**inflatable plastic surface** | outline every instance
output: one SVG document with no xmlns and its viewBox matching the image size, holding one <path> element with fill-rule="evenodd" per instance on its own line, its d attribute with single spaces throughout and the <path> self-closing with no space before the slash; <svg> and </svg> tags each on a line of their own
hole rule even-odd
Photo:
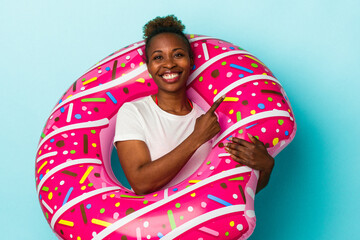
<svg viewBox="0 0 360 240">
<path fill-rule="evenodd" d="M 188 97 L 202 108 L 207 111 L 214 101 L 226 93 L 225 101 L 216 109 L 222 131 L 216 136 L 212 150 L 204 163 L 188 179 L 173 187 L 140 197 L 122 186 L 113 174 L 110 163 L 116 115 L 119 108 L 123 103 L 156 93 L 157 87 L 149 75 L 144 59 L 144 42 L 139 42 L 117 51 L 95 65 L 76 81 L 70 87 L 60 99 L 51 113 L 42 132 L 37 152 L 35 169 L 36 179 L 36 187 L 41 207 L 48 222 L 59 239 L 113 239 L 130 240 L 137 239 L 247 239 L 254 230 L 256 221 L 254 209 L 254 201 L 258 176 L 258 172 L 237 163 L 230 158 L 224 147 L 228 137 L 235 136 L 250 141 L 247 136 L 248 132 L 265 143 L 270 154 L 275 157 L 293 138 L 296 131 L 294 116 L 284 89 L 268 68 L 258 59 L 250 53 L 230 43 L 215 38 L 195 35 L 188 35 L 194 53 L 195 65 L 188 81 Z"/>
</svg>

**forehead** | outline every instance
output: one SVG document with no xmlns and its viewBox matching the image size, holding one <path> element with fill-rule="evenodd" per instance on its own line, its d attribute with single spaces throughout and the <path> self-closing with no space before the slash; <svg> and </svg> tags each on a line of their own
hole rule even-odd
<svg viewBox="0 0 360 240">
<path fill-rule="evenodd" d="M 180 36 L 174 33 L 160 33 L 152 38 L 150 41 L 148 51 L 149 49 L 149 54 L 150 53 L 157 50 L 164 50 L 169 49 L 180 48 L 187 49 L 187 46 L 184 39 Z"/>
</svg>

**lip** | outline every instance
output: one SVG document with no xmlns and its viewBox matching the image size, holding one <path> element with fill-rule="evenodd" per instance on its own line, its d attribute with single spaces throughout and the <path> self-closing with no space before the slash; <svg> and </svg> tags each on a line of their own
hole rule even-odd
<svg viewBox="0 0 360 240">
<path fill-rule="evenodd" d="M 168 83 L 173 83 L 177 81 L 178 81 L 179 77 L 180 79 L 181 72 L 166 72 L 163 74 L 159 76 L 163 79 L 162 80 Z M 170 78 L 166 78 L 162 77 L 166 74 L 173 74 L 174 76 Z"/>
</svg>

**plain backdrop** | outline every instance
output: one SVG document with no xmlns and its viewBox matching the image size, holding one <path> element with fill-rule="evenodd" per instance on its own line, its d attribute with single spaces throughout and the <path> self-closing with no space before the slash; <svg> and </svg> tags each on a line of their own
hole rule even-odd
<svg viewBox="0 0 360 240">
<path fill-rule="evenodd" d="M 28 1 L 0 1 L 0 137 L 0 227 L 1 239 L 56 239 L 42 213 L 35 190 L 34 169 L 36 148 L 44 124 L 56 102 L 66 89 L 91 66 L 109 54 L 129 44 L 142 39 L 142 26 L 153 17 L 174 14 L 180 18 L 186 26 L 186 32 L 218 37 L 240 46 L 257 56 L 271 69 L 285 89 L 292 105 L 298 126 L 298 131 L 294 140 L 276 159 L 276 164 L 269 185 L 256 196 L 257 227 L 250 240 L 269 239 L 283 240 L 294 239 L 357 239 L 360 234 L 360 163 L 358 139 L 360 133 L 359 122 L 360 113 L 359 100 L 360 80 L 359 75 L 360 51 L 360 0 L 329 1 L 318 0 L 289 1 L 285 0 L 259 1 L 229 0 L 215 1 L 158 1 L 154 0 L 120 1 L 111 0 L 95 1 L 91 0 L 63 1 L 36 0 Z"/>
</svg>

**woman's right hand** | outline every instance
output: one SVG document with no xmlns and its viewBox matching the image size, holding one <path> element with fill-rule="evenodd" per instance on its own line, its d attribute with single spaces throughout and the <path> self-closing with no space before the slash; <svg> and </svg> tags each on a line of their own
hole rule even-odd
<svg viewBox="0 0 360 240">
<path fill-rule="evenodd" d="M 207 112 L 196 119 L 196 121 L 193 133 L 192 133 L 194 136 L 198 141 L 199 146 L 213 138 L 220 131 L 220 127 L 217 116 L 215 115 L 215 111 L 220 104 L 222 103 L 225 98 L 225 95 L 213 103 L 213 104 Z"/>
</svg>

